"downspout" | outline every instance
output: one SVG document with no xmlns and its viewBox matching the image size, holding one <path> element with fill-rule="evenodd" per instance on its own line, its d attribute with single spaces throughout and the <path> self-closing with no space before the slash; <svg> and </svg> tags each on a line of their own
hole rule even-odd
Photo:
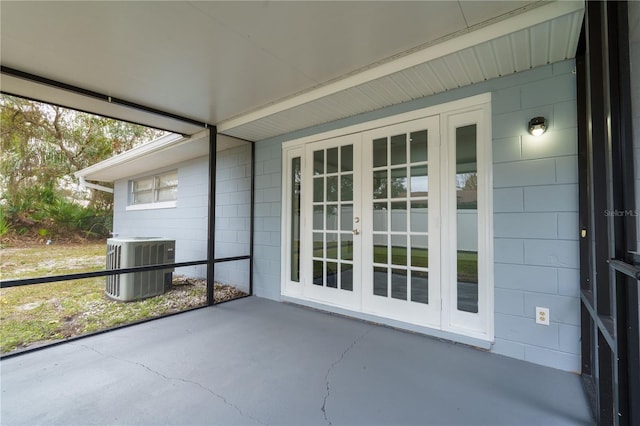
<svg viewBox="0 0 640 426">
<path fill-rule="evenodd" d="M 109 193 L 114 193 L 113 188 L 111 188 L 104 186 L 88 182 L 85 180 L 84 176 L 78 176 L 80 185 L 86 188 L 89 188 Z"/>
</svg>

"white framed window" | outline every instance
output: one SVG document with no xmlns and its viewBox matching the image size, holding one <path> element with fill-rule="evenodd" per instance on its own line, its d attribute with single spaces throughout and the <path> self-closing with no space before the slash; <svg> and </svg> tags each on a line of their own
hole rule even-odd
<svg viewBox="0 0 640 426">
<path fill-rule="evenodd" d="M 176 207 L 178 188 L 178 174 L 177 170 L 172 170 L 164 173 L 133 179 L 129 183 L 129 203 L 127 210 L 158 208 L 169 208 Z"/>
</svg>

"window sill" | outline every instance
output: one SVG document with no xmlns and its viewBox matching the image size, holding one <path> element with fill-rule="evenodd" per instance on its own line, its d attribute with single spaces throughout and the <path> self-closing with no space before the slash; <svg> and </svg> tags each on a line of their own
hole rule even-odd
<svg viewBox="0 0 640 426">
<path fill-rule="evenodd" d="M 126 207 L 126 211 L 149 210 L 162 209 L 177 208 L 177 201 L 167 201 L 165 202 L 150 203 L 144 204 L 140 204 L 130 205 Z"/>
</svg>

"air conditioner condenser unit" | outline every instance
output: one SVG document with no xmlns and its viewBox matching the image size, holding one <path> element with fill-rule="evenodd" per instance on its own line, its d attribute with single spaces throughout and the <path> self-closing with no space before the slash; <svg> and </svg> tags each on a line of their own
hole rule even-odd
<svg viewBox="0 0 640 426">
<path fill-rule="evenodd" d="M 107 270 L 174 263 L 175 259 L 175 240 L 147 237 L 120 237 L 107 239 Z M 121 301 L 132 301 L 160 295 L 171 287 L 173 269 L 164 269 L 107 276 L 105 294 L 110 298 Z"/>
</svg>

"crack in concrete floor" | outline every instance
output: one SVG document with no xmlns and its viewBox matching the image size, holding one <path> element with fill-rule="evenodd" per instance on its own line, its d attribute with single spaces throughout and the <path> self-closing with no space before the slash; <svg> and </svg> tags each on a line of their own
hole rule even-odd
<svg viewBox="0 0 640 426">
<path fill-rule="evenodd" d="M 356 345 L 359 342 L 369 333 L 373 330 L 372 329 L 368 329 L 358 337 L 343 351 L 338 360 L 334 361 L 328 369 L 325 375 L 326 392 L 324 397 L 323 402 L 321 409 L 324 418 L 328 425 L 329 426 L 333 425 L 327 413 L 327 401 L 330 395 L 330 384 L 329 377 L 335 368 L 339 363 L 343 361 L 348 352 L 352 350 Z"/>
<path fill-rule="evenodd" d="M 71 343 L 75 346 L 79 346 L 92 351 L 104 357 L 120 361 L 141 367 L 149 372 L 169 381 L 177 381 L 196 386 L 209 393 L 221 401 L 226 405 L 234 409 L 243 417 L 249 418 L 262 425 L 268 426 L 268 424 L 249 414 L 244 413 L 240 407 L 226 399 L 223 395 L 219 394 L 212 389 L 198 382 L 180 377 L 171 377 L 151 368 L 145 364 L 130 360 L 103 353 L 94 348 L 84 344 Z"/>
</svg>

